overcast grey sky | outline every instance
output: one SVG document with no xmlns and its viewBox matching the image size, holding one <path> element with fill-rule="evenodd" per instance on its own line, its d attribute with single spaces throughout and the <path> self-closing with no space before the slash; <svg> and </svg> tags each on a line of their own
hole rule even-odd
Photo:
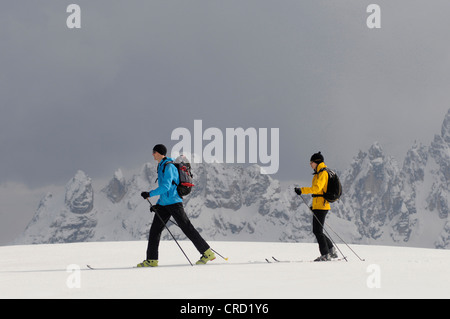
<svg viewBox="0 0 450 319">
<path fill-rule="evenodd" d="M 171 132 L 178 127 L 185 127 L 193 131 L 194 119 L 202 119 L 204 128 L 280 128 L 280 169 L 273 177 L 282 180 L 310 180 L 309 156 L 321 149 L 328 165 L 343 171 L 360 149 L 366 150 L 374 141 L 379 141 L 387 153 L 401 160 L 415 139 L 428 144 L 439 129 L 446 112 L 450 107 L 450 20 L 450 0 L 353 1 L 287 0 L 173 0 L 22 1 L 3 1 L 0 12 L 0 149 L 1 223 L 3 228 L 15 220 L 33 213 L 38 203 L 15 203 L 11 200 L 51 185 L 64 185 L 80 168 L 94 179 L 110 178 L 117 168 L 133 169 L 151 160 L 151 147 L 157 143 L 165 143 L 170 149 L 176 142 L 170 140 Z M 81 6 L 81 29 L 68 29 L 66 8 L 71 2 Z M 371 2 L 381 6 L 381 29 L 368 29 L 366 8 Z"/>
</svg>

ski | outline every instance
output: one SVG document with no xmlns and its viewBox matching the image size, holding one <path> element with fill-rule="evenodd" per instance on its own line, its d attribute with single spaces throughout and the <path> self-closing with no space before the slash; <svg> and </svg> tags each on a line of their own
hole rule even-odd
<svg viewBox="0 0 450 319">
<path fill-rule="evenodd" d="M 115 267 L 94 267 L 90 265 L 86 265 L 86 267 L 90 270 L 121 270 L 132 269 L 136 269 L 139 267 L 133 266 Z"/>
<path fill-rule="evenodd" d="M 187 266 L 192 267 L 191 265 L 187 264 L 173 264 L 171 265 L 159 265 L 156 267 L 147 267 L 127 266 L 121 266 L 101 267 L 95 267 L 90 265 L 86 265 L 88 271 L 89 270 L 129 270 L 140 269 L 157 268 L 176 267 L 185 267 Z"/>
<path fill-rule="evenodd" d="M 128 270 L 135 269 L 158 268 L 164 268 L 185 267 L 187 266 L 192 267 L 188 264 L 175 264 L 159 265 L 156 267 L 146 267 L 126 266 L 122 266 L 100 267 L 96 267 L 88 264 L 86 265 L 87 269 L 85 270 Z M 228 262 L 224 263 L 209 263 L 206 265 L 193 265 L 200 268 L 207 267 L 217 266 L 250 265 L 255 265 L 260 264 L 275 263 L 267 258 L 264 261 L 260 260 L 254 260 L 243 262 L 236 262 L 232 263 Z"/>
<path fill-rule="evenodd" d="M 273 256 L 272 255 L 272 259 L 277 263 L 295 263 L 312 262 L 316 262 L 313 260 L 279 260 Z M 346 260 L 342 258 L 338 258 L 336 259 L 332 259 L 326 262 L 332 261 L 331 262 L 341 261 Z"/>
</svg>

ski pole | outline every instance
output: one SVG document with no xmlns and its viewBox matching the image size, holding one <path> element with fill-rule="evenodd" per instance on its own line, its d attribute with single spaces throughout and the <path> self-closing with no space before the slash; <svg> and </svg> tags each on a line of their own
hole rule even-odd
<svg viewBox="0 0 450 319">
<path fill-rule="evenodd" d="M 215 250 L 211 248 L 210 248 L 214 253 L 218 255 L 223 259 L 227 261 L 228 261 L 228 257 L 224 257 L 219 253 Z"/>
<path fill-rule="evenodd" d="M 184 255 L 190 264 L 192 266 L 193 266 L 192 262 L 190 260 L 178 242 L 175 238 L 174 236 L 169 229 L 166 224 L 156 210 L 155 211 L 155 215 L 158 216 L 159 220 L 163 223 L 164 226 L 172 237 Z M 150 205 L 150 210 L 153 206 L 149 199 L 147 197 L 147 201 L 148 201 Z"/>
<path fill-rule="evenodd" d="M 223 259 L 227 261 L 228 261 L 228 257 L 224 257 L 218 252 L 212 248 L 210 246 L 210 248 L 212 251 Z M 170 222 L 179 227 L 179 226 L 176 222 L 171 220 L 170 218 L 169 220 Z"/>
<path fill-rule="evenodd" d="M 314 217 L 319 224 L 323 229 L 328 237 L 332 242 L 333 244 L 337 249 L 343 257 L 346 262 L 348 262 L 347 258 L 346 257 L 342 252 L 335 242 L 329 234 L 327 230 L 325 229 L 323 224 L 322 224 L 318 218 L 314 213 L 314 212 L 311 207 L 309 207 L 307 203 L 303 197 L 303 196 L 300 195 L 300 196 L 305 204 L 306 205 L 307 205 L 309 209 L 310 209 L 313 214 Z"/>
<path fill-rule="evenodd" d="M 355 255 L 360 261 L 365 261 L 365 259 L 361 258 L 345 241 L 333 230 L 329 224 L 325 222 L 325 225 L 340 239 Z"/>
<path fill-rule="evenodd" d="M 365 261 L 365 259 L 361 258 L 344 240 L 337 234 L 329 224 L 325 222 L 325 225 L 341 240 L 352 252 L 360 261 Z M 307 204 L 303 197 L 301 196 L 303 200 L 303 201 L 307 206 Z"/>
</svg>

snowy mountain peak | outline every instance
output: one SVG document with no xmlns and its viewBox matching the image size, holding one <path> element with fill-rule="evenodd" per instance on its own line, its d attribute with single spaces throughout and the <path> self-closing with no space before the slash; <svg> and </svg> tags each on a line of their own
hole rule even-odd
<svg viewBox="0 0 450 319">
<path fill-rule="evenodd" d="M 443 139 L 446 143 L 450 145 L 450 109 L 449 109 L 446 115 L 441 128 L 441 135 Z"/>
<path fill-rule="evenodd" d="M 428 165 L 428 170 L 436 177 L 427 184 L 430 189 L 429 195 L 426 200 L 430 211 L 436 211 L 441 219 L 448 219 L 450 215 L 450 136 L 450 109 L 444 119 L 441 129 L 441 135 L 436 135 L 432 143 L 431 144 L 429 153 L 433 160 Z"/>
<path fill-rule="evenodd" d="M 106 195 L 113 203 L 117 203 L 118 202 L 123 198 L 127 191 L 127 187 L 125 179 L 121 170 L 119 168 L 115 173 L 113 177 L 105 188 L 102 190 Z"/>
<path fill-rule="evenodd" d="M 369 147 L 368 153 L 370 160 L 381 162 L 384 158 L 384 153 L 382 148 L 379 142 L 374 142 L 370 148 Z"/>
<path fill-rule="evenodd" d="M 65 204 L 69 207 L 71 212 L 77 214 L 82 214 L 90 212 L 92 210 L 94 203 L 94 195 L 91 178 L 86 175 L 82 170 L 78 170 L 74 177 L 66 184 Z"/>
<path fill-rule="evenodd" d="M 403 164 L 403 172 L 404 177 L 409 184 L 413 184 L 419 181 L 423 181 L 425 174 L 425 166 L 428 160 L 428 156 L 429 148 L 415 141 L 414 145 L 408 151 Z"/>
</svg>

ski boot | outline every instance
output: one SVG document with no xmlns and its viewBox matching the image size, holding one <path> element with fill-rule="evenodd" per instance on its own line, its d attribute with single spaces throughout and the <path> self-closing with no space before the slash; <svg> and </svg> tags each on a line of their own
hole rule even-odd
<svg viewBox="0 0 450 319">
<path fill-rule="evenodd" d="M 331 259 L 335 259 L 338 258 L 337 252 L 335 247 L 331 247 L 333 248 L 329 249 L 329 255 Z"/>
<path fill-rule="evenodd" d="M 158 265 L 158 260 L 144 260 L 143 262 L 138 264 L 137 266 L 138 268 L 143 267 L 157 267 Z"/>
<path fill-rule="evenodd" d="M 210 261 L 214 260 L 216 258 L 214 253 L 210 250 L 212 249 L 209 249 L 205 251 L 201 257 L 196 263 L 196 265 L 203 265 Z"/>
<path fill-rule="evenodd" d="M 330 261 L 331 259 L 329 254 L 324 254 L 326 255 L 323 255 L 315 259 L 314 262 Z"/>
</svg>

